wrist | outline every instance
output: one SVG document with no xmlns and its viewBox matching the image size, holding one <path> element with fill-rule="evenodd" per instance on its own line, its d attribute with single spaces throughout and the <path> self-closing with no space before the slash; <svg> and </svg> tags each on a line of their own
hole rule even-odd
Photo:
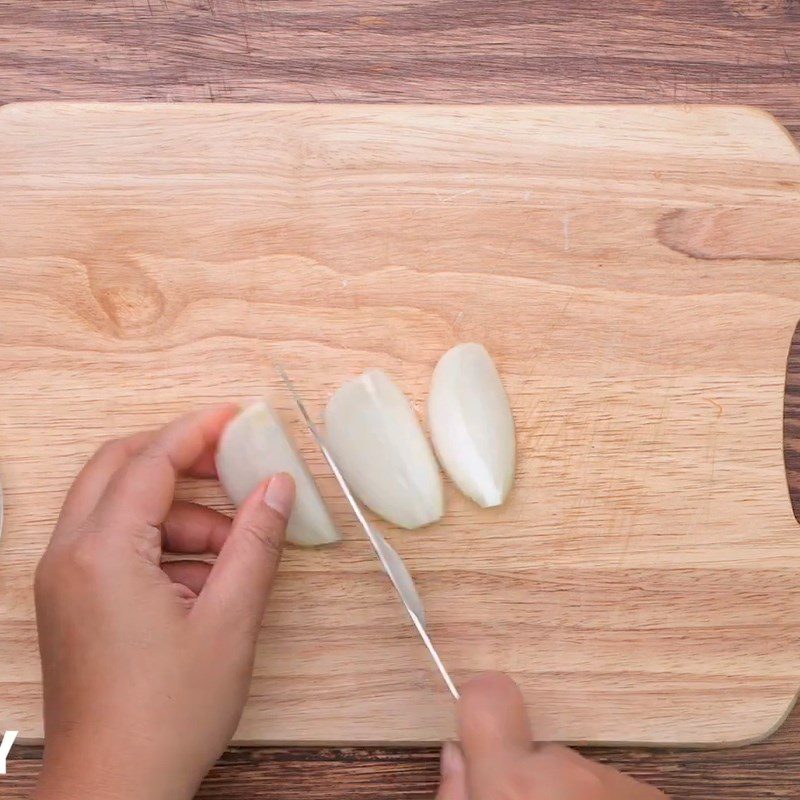
<svg viewBox="0 0 800 800">
<path fill-rule="evenodd" d="M 113 775 L 93 775 L 83 774 L 79 776 L 55 770 L 43 769 L 32 796 L 32 800 L 191 800 L 194 792 L 176 793 L 162 785 L 156 785 L 146 780 L 126 782 Z"/>
<path fill-rule="evenodd" d="M 67 777 L 56 774 L 49 776 L 42 774 L 32 796 L 32 800 L 144 800 L 152 796 L 136 792 L 130 791 L 122 787 L 101 781 L 93 781 L 83 777 L 77 781 Z"/>
<path fill-rule="evenodd" d="M 150 764 L 126 746 L 107 747 L 93 743 L 70 742 L 68 747 L 61 742 L 57 745 L 45 746 L 44 761 L 32 800 L 191 800 L 197 787 L 176 785 L 176 774 L 160 765 Z"/>
<path fill-rule="evenodd" d="M 115 776 L 106 774 L 90 774 L 87 770 L 78 775 L 70 770 L 59 769 L 44 766 L 33 794 L 33 800 L 151 800 L 151 798 L 160 798 L 160 795 L 152 794 L 142 783 L 138 786 L 128 785 Z"/>
</svg>

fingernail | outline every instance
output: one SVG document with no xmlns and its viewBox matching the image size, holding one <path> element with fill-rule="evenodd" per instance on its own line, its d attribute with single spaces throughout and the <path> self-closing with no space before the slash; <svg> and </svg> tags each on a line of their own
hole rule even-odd
<svg viewBox="0 0 800 800">
<path fill-rule="evenodd" d="M 286 473 L 278 473 L 270 479 L 263 497 L 264 503 L 274 510 L 284 518 L 288 520 L 293 506 L 295 493 L 295 486 L 292 477 Z"/>
<path fill-rule="evenodd" d="M 453 742 L 448 741 L 443 744 L 440 765 L 441 778 L 457 776 L 463 774 L 464 770 L 464 760 L 462 752 L 459 746 Z"/>
</svg>

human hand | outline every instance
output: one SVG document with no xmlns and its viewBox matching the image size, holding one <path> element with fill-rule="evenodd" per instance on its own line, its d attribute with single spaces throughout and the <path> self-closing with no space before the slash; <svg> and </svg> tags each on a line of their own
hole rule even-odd
<svg viewBox="0 0 800 800">
<path fill-rule="evenodd" d="M 69 491 L 51 541 L 36 571 L 35 592 L 44 689 L 45 761 L 35 797 L 39 800 L 163 800 L 189 799 L 236 729 L 249 690 L 257 635 L 283 543 L 285 527 L 295 495 L 291 477 L 279 474 L 253 492 L 233 520 L 204 506 L 173 500 L 177 475 L 214 478 L 214 452 L 221 431 L 238 409 L 227 405 L 184 416 L 159 431 L 139 434 L 104 445 L 85 466 Z M 215 565 L 192 561 L 161 564 L 162 551 L 190 554 L 217 553 Z"/>
<path fill-rule="evenodd" d="M 458 708 L 460 746 L 447 742 L 442 753 L 442 780 L 437 800 L 669 800 L 661 791 L 640 783 L 610 767 L 588 760 L 573 750 L 557 745 L 535 745 L 521 693 L 515 683 L 505 675 L 494 673 L 479 677 L 464 686 Z"/>
</svg>

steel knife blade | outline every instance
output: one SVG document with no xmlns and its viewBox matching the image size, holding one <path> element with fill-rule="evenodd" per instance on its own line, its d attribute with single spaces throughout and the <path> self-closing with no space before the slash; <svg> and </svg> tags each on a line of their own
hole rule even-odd
<svg viewBox="0 0 800 800">
<path fill-rule="evenodd" d="M 399 596 L 413 624 L 421 638 L 449 691 L 455 699 L 459 700 L 459 693 L 442 661 L 425 628 L 425 618 L 423 605 L 412 578 L 401 557 L 374 526 L 370 524 L 328 448 L 319 430 L 308 413 L 293 383 L 281 366 L 276 364 L 277 370 L 290 393 L 317 445 L 322 453 L 348 502 Z"/>
</svg>

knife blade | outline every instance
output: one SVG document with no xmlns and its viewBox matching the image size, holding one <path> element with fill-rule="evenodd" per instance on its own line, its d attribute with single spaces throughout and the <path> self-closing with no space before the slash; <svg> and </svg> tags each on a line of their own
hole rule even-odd
<svg viewBox="0 0 800 800">
<path fill-rule="evenodd" d="M 436 666 L 447 688 L 455 699 L 459 700 L 459 693 L 425 628 L 424 608 L 411 576 L 401 557 L 374 526 L 370 524 L 324 441 L 322 435 L 308 413 L 293 383 L 283 368 L 276 364 L 276 369 L 290 393 L 317 445 L 322 453 L 352 510 L 366 535 L 403 604 L 406 611 Z"/>
</svg>

